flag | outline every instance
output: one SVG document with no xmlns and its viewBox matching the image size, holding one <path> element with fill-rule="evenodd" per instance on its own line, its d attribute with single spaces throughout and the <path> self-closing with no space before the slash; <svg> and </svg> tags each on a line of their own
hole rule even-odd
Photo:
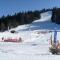
<svg viewBox="0 0 60 60">
<path fill-rule="evenodd" d="M 57 39 L 57 31 L 55 29 L 54 34 L 54 43 L 56 43 Z"/>
</svg>

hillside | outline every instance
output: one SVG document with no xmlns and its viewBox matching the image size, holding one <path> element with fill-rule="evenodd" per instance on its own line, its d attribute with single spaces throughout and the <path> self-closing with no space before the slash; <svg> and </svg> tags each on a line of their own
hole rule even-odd
<svg viewBox="0 0 60 60">
<path fill-rule="evenodd" d="M 12 60 L 10 59 L 17 60 L 21 60 L 19 59 L 24 60 L 60 60 L 60 55 L 53 55 L 49 52 L 50 42 L 51 33 L 53 38 L 51 39 L 54 39 L 54 30 L 57 30 L 58 32 L 58 34 L 57 39 L 60 40 L 59 35 L 60 35 L 59 31 L 60 29 L 60 25 L 58 25 L 54 23 L 51 22 L 51 18 L 52 12 L 50 11 L 48 12 L 42 13 L 41 15 L 41 19 L 34 21 L 30 24 L 18 26 L 17 27 L 12 29 L 8 31 L 2 32 L 0 32 L 0 41 L 2 41 L 2 37 L 4 37 L 4 39 L 11 38 L 17 38 L 21 37 L 22 38 L 22 42 L 20 43 L 18 43 L 14 42 L 16 43 L 12 42 L 0 42 L 0 59 L 3 60 L 9 60 L 7 59 Z M 16 33 L 12 33 L 9 31 L 14 30 L 16 31 Z M 51 31 L 53 32 L 48 32 Z"/>
</svg>

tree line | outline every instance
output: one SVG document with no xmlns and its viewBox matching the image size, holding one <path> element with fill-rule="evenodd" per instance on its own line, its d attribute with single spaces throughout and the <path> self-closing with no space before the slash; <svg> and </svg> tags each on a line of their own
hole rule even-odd
<svg viewBox="0 0 60 60">
<path fill-rule="evenodd" d="M 7 15 L 5 18 L 4 14 L 0 19 L 0 31 L 4 31 L 8 29 L 9 26 L 9 29 L 13 28 L 19 25 L 28 24 L 34 21 L 35 20 L 37 20 L 41 18 L 41 13 L 52 10 L 50 9 L 41 9 L 43 10 L 39 10 L 31 11 L 23 12 L 15 13 L 15 14 L 11 16 L 12 15 Z"/>
<path fill-rule="evenodd" d="M 60 8 L 58 8 L 54 7 L 52 10 L 52 17 L 51 18 L 52 22 L 57 23 L 55 24 L 60 24 Z"/>
</svg>

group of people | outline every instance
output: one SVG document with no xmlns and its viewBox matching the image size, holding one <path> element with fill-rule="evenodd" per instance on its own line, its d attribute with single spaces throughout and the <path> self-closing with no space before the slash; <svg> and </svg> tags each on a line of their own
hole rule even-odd
<svg viewBox="0 0 60 60">
<path fill-rule="evenodd" d="M 1 40 L 2 38 L 1 42 L 22 42 L 22 38 L 21 37 L 17 38 L 6 38 L 2 37 Z"/>
</svg>

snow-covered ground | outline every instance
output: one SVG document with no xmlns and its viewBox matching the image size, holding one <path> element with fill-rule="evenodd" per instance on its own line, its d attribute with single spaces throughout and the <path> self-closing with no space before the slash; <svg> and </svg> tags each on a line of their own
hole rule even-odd
<svg viewBox="0 0 60 60">
<path fill-rule="evenodd" d="M 3 36 L 5 39 L 8 38 L 17 38 L 21 37 L 22 38 L 22 42 L 20 43 L 12 42 L 0 42 L 0 60 L 60 60 L 60 55 L 53 55 L 49 52 L 50 42 L 50 38 L 52 34 L 52 37 L 54 37 L 54 30 L 57 30 L 58 32 L 57 36 L 57 40 L 60 40 L 59 36 L 60 34 L 59 30 L 60 32 L 60 26 L 56 24 L 51 22 L 51 11 L 47 12 L 41 14 L 41 19 L 35 21 L 30 24 L 18 26 L 18 27 L 11 29 L 12 30 L 14 30 L 18 32 L 13 34 L 12 32 L 11 34 L 9 29 L 9 31 L 1 32 L 0 33 L 0 41 L 1 41 Z M 51 38 L 53 39 L 55 38 Z M 51 31 L 53 32 L 50 32 Z"/>
</svg>

